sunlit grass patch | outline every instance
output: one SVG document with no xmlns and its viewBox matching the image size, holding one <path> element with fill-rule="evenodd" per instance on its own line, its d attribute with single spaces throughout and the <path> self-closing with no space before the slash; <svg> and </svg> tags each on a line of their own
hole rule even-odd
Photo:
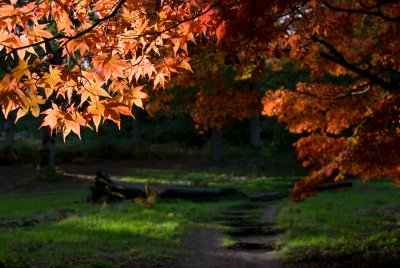
<svg viewBox="0 0 400 268">
<path fill-rule="evenodd" d="M 291 188 L 293 184 L 293 182 L 299 179 L 299 177 L 270 176 L 251 174 L 240 176 L 232 173 L 222 172 L 199 171 L 195 172 L 183 172 L 166 170 L 148 169 L 143 169 L 141 170 L 137 170 L 121 177 L 119 180 L 123 182 L 134 183 L 156 183 L 179 184 L 191 186 L 210 187 L 216 187 L 220 188 L 225 187 L 234 187 L 240 190 L 253 192 L 271 190 L 287 190 Z"/>
<path fill-rule="evenodd" d="M 55 193 L 36 193 L 29 197 L 18 194 L 0 194 L 0 201 L 0 239 L 0 261 L 8 267 L 93 267 L 97 265 L 109 267 L 118 267 L 135 260 L 139 263 L 143 261 L 157 262 L 163 260 L 173 259 L 186 253 L 183 234 L 189 229 L 199 227 L 207 224 L 219 210 L 238 201 L 227 201 L 215 203 L 194 203 L 186 201 L 174 200 L 167 201 L 159 200 L 153 207 L 145 209 L 129 200 L 122 202 L 100 206 L 85 202 L 88 190 L 76 191 L 66 190 Z"/>
<path fill-rule="evenodd" d="M 320 193 L 315 197 L 298 204 L 289 201 L 285 204 L 278 217 L 278 224 L 288 231 L 281 238 L 280 243 L 283 255 L 288 258 L 291 264 L 307 261 L 321 260 L 333 258 L 337 260 L 356 257 L 362 263 L 374 265 L 379 261 L 391 261 L 395 258 L 400 261 L 400 189 L 390 183 L 382 181 L 365 184 L 357 181 L 352 189 Z"/>
</svg>

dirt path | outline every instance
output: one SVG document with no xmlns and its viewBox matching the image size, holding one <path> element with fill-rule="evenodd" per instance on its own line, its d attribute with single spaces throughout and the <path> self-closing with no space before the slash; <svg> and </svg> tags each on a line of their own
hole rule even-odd
<svg viewBox="0 0 400 268">
<path fill-rule="evenodd" d="M 185 260 L 179 266 L 183 268 L 277 268 L 282 266 L 276 250 L 274 250 L 274 244 L 278 235 L 274 227 L 271 223 L 278 212 L 279 206 L 276 204 L 254 204 L 255 202 L 244 203 L 242 207 L 232 208 L 232 210 L 223 212 L 220 218 L 224 225 L 231 227 L 231 232 L 227 233 L 235 242 L 230 248 L 222 248 L 222 242 L 223 234 L 216 228 L 201 230 L 189 236 L 189 246 L 194 256 Z M 259 220 L 252 219 L 251 215 L 254 209 L 259 208 L 259 206 L 266 206 Z"/>
</svg>

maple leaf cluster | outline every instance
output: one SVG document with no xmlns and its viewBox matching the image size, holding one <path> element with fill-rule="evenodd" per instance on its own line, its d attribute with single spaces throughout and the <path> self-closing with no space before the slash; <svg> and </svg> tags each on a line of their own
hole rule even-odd
<svg viewBox="0 0 400 268">
<path fill-rule="evenodd" d="M 190 95 L 187 90 L 195 91 L 194 96 L 187 96 L 183 98 L 185 102 L 183 105 L 191 117 L 195 124 L 195 128 L 202 134 L 210 128 L 215 128 L 220 129 L 230 125 L 236 121 L 239 121 L 260 115 L 261 111 L 261 95 L 257 89 L 251 88 L 249 79 L 250 75 L 243 69 L 241 65 L 231 66 L 226 64 L 226 54 L 221 52 L 204 50 L 192 58 L 193 73 L 186 73 L 174 80 L 174 86 L 178 85 L 184 95 Z M 252 70 L 254 66 L 249 69 Z"/>
<path fill-rule="evenodd" d="M 164 87 L 181 73 L 194 71 L 199 73 L 197 79 L 177 78 L 190 84 L 193 80 L 199 86 L 198 101 L 192 111 L 199 125 L 218 127 L 230 121 L 229 117 L 244 118 L 253 97 L 250 91 L 237 91 L 221 83 L 221 60 L 227 65 L 253 66 L 250 77 L 255 78 L 261 73 L 264 60 L 287 60 L 296 62 L 303 68 L 310 70 L 314 82 L 299 83 L 294 90 L 284 89 L 266 93 L 263 102 L 263 114 L 276 117 L 287 124 L 289 130 L 304 135 L 296 144 L 301 159 L 314 170 L 307 178 L 295 186 L 294 196 L 299 199 L 314 191 L 315 186 L 326 178 L 341 179 L 347 174 L 366 178 L 387 176 L 396 180 L 400 177 L 399 146 L 400 28 L 400 3 L 396 1 L 364 0 L 286 0 L 269 1 L 249 0 L 60 0 L 8 0 L 0 2 L 0 58 L 6 66 L 0 79 L 0 104 L 5 115 L 16 109 L 18 118 L 30 112 L 33 116 L 45 115 L 43 125 L 62 132 L 65 138 L 71 131 L 79 135 L 81 127 L 96 128 L 107 119 L 119 124 L 121 115 L 131 115 L 132 106 L 143 106 L 142 101 L 150 90 Z M 209 61 L 198 71 L 189 60 L 194 47 L 222 52 L 223 56 Z M 348 83 L 318 82 L 326 76 L 351 77 Z M 212 91 L 207 84 L 214 86 Z"/>
<path fill-rule="evenodd" d="M 246 119 L 256 116 L 260 113 L 260 95 L 256 90 L 250 91 L 242 90 L 235 88 L 230 88 L 221 92 L 215 91 L 201 90 L 196 93 L 196 100 L 189 110 L 191 110 L 190 114 L 195 124 L 195 128 L 200 130 L 201 133 L 210 128 L 215 128 L 220 129 L 230 125 L 236 121 L 240 121 Z"/>
<path fill-rule="evenodd" d="M 298 83 L 295 89 L 282 89 L 267 92 L 263 100 L 263 114 L 269 116 L 277 116 L 279 120 L 286 123 L 290 132 L 303 133 L 304 137 L 300 138 L 295 144 L 303 164 L 312 168 L 310 174 L 303 180 L 295 185 L 293 193 L 294 199 L 301 200 L 316 193 L 317 185 L 327 180 L 342 180 L 348 175 L 366 179 L 388 177 L 396 181 L 400 176 L 400 153 L 394 148 L 399 148 L 400 116 L 399 112 L 400 66 L 399 48 L 400 4 L 396 1 L 336 1 L 309 1 L 297 14 L 293 13 L 282 19 L 282 24 L 291 25 L 292 30 L 285 36 L 281 36 L 275 54 L 281 58 L 298 62 L 302 68 L 308 68 L 315 82 L 326 76 L 351 77 L 347 83 L 319 82 Z"/>
<path fill-rule="evenodd" d="M 188 42 L 195 43 L 195 37 L 211 33 L 207 29 L 218 22 L 214 20 L 214 12 L 207 1 L 145 1 L 123 0 L 70 0 L 36 1 L 10 1 L 0 3 L 0 57 L 11 66 L 12 70 L 0 78 L 0 104 L 6 117 L 11 110 L 18 110 L 17 119 L 25 115 L 30 111 L 36 117 L 42 112 L 45 116 L 42 126 L 47 126 L 60 132 L 66 137 L 71 131 L 80 136 L 80 127 L 98 128 L 100 123 L 109 120 L 119 124 L 121 114 L 130 116 L 133 105 L 142 107 L 142 100 L 148 96 L 143 91 L 144 86 L 151 88 L 163 87 L 173 74 L 190 69 L 188 53 Z"/>
</svg>

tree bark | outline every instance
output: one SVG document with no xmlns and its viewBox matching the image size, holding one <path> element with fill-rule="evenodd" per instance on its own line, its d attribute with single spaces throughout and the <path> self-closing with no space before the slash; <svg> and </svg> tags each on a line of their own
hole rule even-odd
<svg viewBox="0 0 400 268">
<path fill-rule="evenodd" d="M 2 152 L 1 151 L 3 164 L 11 164 L 15 163 L 18 158 L 16 154 L 14 145 L 15 143 L 15 123 L 16 115 L 17 115 L 16 111 L 14 111 L 9 113 L 7 119 L 2 116 L 3 121 L 4 137 L 5 141 L 4 146 L 4 148 Z"/>
<path fill-rule="evenodd" d="M 17 115 L 16 111 L 12 111 L 14 112 L 10 112 L 7 118 L 4 123 L 5 141 L 5 150 L 10 153 L 15 153 L 14 149 L 15 135 L 15 125 L 16 115 Z"/>
<path fill-rule="evenodd" d="M 251 118 L 250 119 L 250 145 L 258 148 L 261 146 L 260 135 L 260 121 L 259 116 L 255 116 Z"/>
<path fill-rule="evenodd" d="M 40 174 L 43 179 L 51 179 L 53 175 L 54 176 L 56 172 L 55 163 L 55 135 L 50 133 L 52 132 L 51 131 L 49 127 L 43 127 L 42 147 L 40 151 L 40 159 L 39 170 Z"/>
<path fill-rule="evenodd" d="M 240 197 L 247 198 L 247 196 L 234 188 L 218 189 L 197 188 L 172 185 L 150 184 L 152 185 L 135 183 L 122 183 L 111 180 L 107 175 L 98 172 L 94 184 L 90 187 L 92 195 L 90 196 L 90 200 L 97 203 L 126 199 L 133 199 L 139 197 L 145 197 L 152 195 L 162 198 L 170 199 L 174 198 L 192 200 L 211 200 L 223 197 Z"/>
<path fill-rule="evenodd" d="M 337 182 L 330 182 L 324 183 L 318 186 L 317 189 L 318 191 L 335 190 L 333 189 L 344 188 L 348 188 L 353 186 L 352 182 L 350 181 L 339 181 Z"/>
<path fill-rule="evenodd" d="M 223 159 L 223 155 L 222 136 L 222 129 L 217 128 L 213 128 L 211 129 L 212 141 L 212 149 L 211 147 L 212 160 L 216 162 L 221 162 Z"/>
<path fill-rule="evenodd" d="M 132 120 L 132 141 L 134 145 L 139 146 L 140 146 L 142 142 L 141 129 L 141 117 L 138 111 L 134 107 L 133 113 L 136 119 Z"/>
</svg>

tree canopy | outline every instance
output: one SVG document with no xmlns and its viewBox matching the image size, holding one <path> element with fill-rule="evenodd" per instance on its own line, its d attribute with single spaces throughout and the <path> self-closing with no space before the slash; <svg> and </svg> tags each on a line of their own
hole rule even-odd
<svg viewBox="0 0 400 268">
<path fill-rule="evenodd" d="M 162 88 L 184 72 L 191 71 L 190 58 L 192 54 L 205 49 L 213 49 L 224 53 L 224 63 L 253 67 L 250 75 L 254 80 L 262 72 L 265 62 L 289 60 L 297 62 L 303 68 L 309 69 L 313 79 L 309 82 L 298 83 L 295 89 L 282 89 L 267 92 L 263 100 L 263 114 L 277 117 L 286 124 L 290 132 L 305 133 L 296 145 L 303 163 L 313 169 L 309 176 L 295 186 L 294 197 L 300 200 L 315 192 L 317 184 L 329 177 L 339 180 L 348 175 L 370 177 L 388 177 L 398 180 L 400 173 L 399 137 L 400 125 L 399 91 L 400 83 L 400 3 L 395 0 L 284 0 L 271 1 L 251 0 L 154 0 L 150 1 L 124 0 L 11 0 L 0 3 L 0 59 L 8 64 L 2 64 L 0 87 L 0 104 L 5 115 L 14 110 L 18 110 L 17 119 L 30 112 L 33 116 L 45 115 L 43 125 L 62 133 L 66 137 L 71 131 L 80 136 L 80 127 L 96 128 L 107 119 L 119 124 L 121 114 L 131 116 L 132 106 L 142 107 L 142 99 L 146 98 L 143 88 Z M 328 76 L 347 79 L 329 81 Z"/>
</svg>

